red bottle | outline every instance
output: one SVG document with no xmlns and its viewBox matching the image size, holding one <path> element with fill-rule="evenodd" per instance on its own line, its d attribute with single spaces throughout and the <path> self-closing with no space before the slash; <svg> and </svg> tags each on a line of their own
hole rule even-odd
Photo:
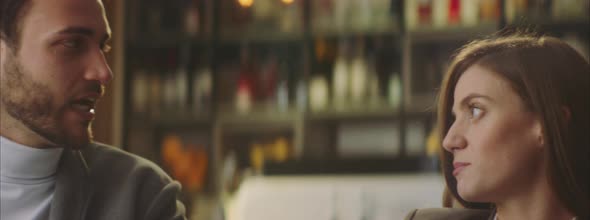
<svg viewBox="0 0 590 220">
<path fill-rule="evenodd" d="M 460 0 L 450 0 L 449 3 L 449 18 L 448 20 L 449 24 L 456 24 L 460 22 L 460 9 L 461 11 L 460 4 Z"/>
</svg>

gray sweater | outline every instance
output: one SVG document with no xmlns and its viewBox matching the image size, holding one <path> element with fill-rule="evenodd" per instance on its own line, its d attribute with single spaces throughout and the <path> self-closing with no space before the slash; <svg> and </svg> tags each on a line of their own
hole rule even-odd
<svg viewBox="0 0 590 220">
<path fill-rule="evenodd" d="M 492 220 L 494 212 L 489 210 L 466 209 L 452 208 L 432 208 L 428 209 L 418 209 L 413 211 L 406 216 L 405 220 Z"/>
<path fill-rule="evenodd" d="M 165 172 L 152 162 L 110 146 L 93 143 L 87 147 L 80 150 L 65 149 L 58 167 L 54 198 L 50 210 L 50 220 L 131 220 L 135 219 L 150 220 L 177 220 L 186 219 L 184 206 L 178 199 L 181 188 L 180 184 L 169 177 Z"/>
</svg>

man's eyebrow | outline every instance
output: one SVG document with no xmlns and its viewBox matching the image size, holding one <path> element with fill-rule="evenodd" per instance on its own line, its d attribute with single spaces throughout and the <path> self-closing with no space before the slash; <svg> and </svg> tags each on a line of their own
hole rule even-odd
<svg viewBox="0 0 590 220">
<path fill-rule="evenodd" d="M 92 29 L 83 27 L 68 27 L 64 29 L 57 32 L 57 34 L 78 34 L 83 35 L 90 36 L 94 35 L 94 31 Z"/>
<path fill-rule="evenodd" d="M 57 34 L 78 34 L 88 36 L 93 36 L 95 32 L 92 29 L 84 27 L 77 27 L 73 26 L 75 27 L 68 27 L 64 29 L 57 32 Z M 105 43 L 107 42 L 111 39 L 111 35 L 109 30 L 108 32 L 104 34 L 104 35 L 101 39 L 101 43 Z"/>
</svg>

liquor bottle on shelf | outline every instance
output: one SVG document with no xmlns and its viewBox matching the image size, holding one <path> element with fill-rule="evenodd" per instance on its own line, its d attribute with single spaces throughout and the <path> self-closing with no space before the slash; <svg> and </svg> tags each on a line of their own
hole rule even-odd
<svg viewBox="0 0 590 220">
<path fill-rule="evenodd" d="M 372 108 L 380 106 L 381 100 L 380 93 L 381 87 L 379 82 L 379 78 L 377 68 L 376 56 L 374 52 L 370 52 L 366 59 L 367 67 L 367 94 L 368 106 Z"/>
<path fill-rule="evenodd" d="M 440 29 L 445 28 L 449 25 L 448 24 L 449 10 L 448 11 L 449 0 L 437 0 L 432 2 L 432 23 L 433 27 Z"/>
<path fill-rule="evenodd" d="M 298 111 L 306 111 L 308 106 L 308 86 L 307 88 L 308 83 L 306 81 L 302 76 L 298 81 L 295 90 L 295 104 Z"/>
<path fill-rule="evenodd" d="M 183 111 L 187 109 L 188 85 L 188 80 L 187 82 L 188 74 L 184 65 L 176 68 L 175 74 L 174 77 L 174 85 L 176 89 L 175 94 L 175 100 L 174 98 L 175 105 L 179 111 Z"/>
<path fill-rule="evenodd" d="M 289 68 L 287 63 L 284 59 L 279 62 L 278 73 L 277 87 L 276 91 L 275 98 L 276 105 L 279 111 L 286 111 L 289 107 L 289 73 L 288 75 Z"/>
<path fill-rule="evenodd" d="M 393 73 L 390 77 L 388 85 L 388 96 L 389 104 L 394 110 L 398 110 L 400 106 L 401 102 L 402 92 L 402 85 L 400 77 L 400 74 L 396 73 Z"/>
<path fill-rule="evenodd" d="M 368 86 L 368 77 L 369 79 L 368 67 L 364 52 L 364 43 L 362 40 L 358 40 L 356 44 L 355 56 L 353 58 L 350 65 L 350 82 L 349 86 L 350 92 L 350 96 L 352 103 L 359 104 L 365 100 L 367 94 Z"/>
<path fill-rule="evenodd" d="M 162 98 L 162 107 L 161 105 L 162 110 L 166 113 L 170 113 L 172 111 L 177 109 L 175 105 L 176 99 L 176 92 L 175 85 L 176 85 L 174 72 L 172 69 L 168 69 L 164 75 L 163 76 Z"/>
<path fill-rule="evenodd" d="M 528 6 L 528 0 L 505 0 L 504 5 L 505 14 L 507 19 L 508 23 L 514 23 L 516 19 L 526 14 Z"/>
<path fill-rule="evenodd" d="M 165 72 L 164 77 L 163 96 L 162 94 L 163 100 L 162 107 L 166 112 L 171 113 L 178 113 L 186 108 L 187 86 L 187 74 L 184 66 L 178 64 L 175 56 L 170 56 Z"/>
<path fill-rule="evenodd" d="M 339 42 L 338 54 L 334 63 L 332 81 L 332 99 L 333 105 L 335 109 L 340 109 L 344 108 L 349 98 L 350 68 L 348 54 L 348 43 L 343 40 Z"/>
<path fill-rule="evenodd" d="M 500 12 L 499 5 L 500 5 L 499 0 L 481 0 L 480 5 L 480 18 L 482 22 L 490 22 L 497 21 L 499 17 Z"/>
<path fill-rule="evenodd" d="M 342 31 L 347 29 L 350 24 L 349 20 L 350 14 L 350 6 L 352 1 L 358 1 L 356 0 L 337 0 L 333 1 L 334 5 L 333 24 L 337 31 Z"/>
<path fill-rule="evenodd" d="M 140 15 L 142 19 L 139 21 L 143 21 L 141 26 L 141 32 L 149 34 L 154 34 L 161 33 L 161 30 L 163 13 L 158 1 L 154 0 L 148 0 L 143 4 L 144 10 L 140 10 Z"/>
<path fill-rule="evenodd" d="M 193 112 L 197 113 L 201 112 L 205 112 L 209 111 L 211 104 L 213 82 L 211 69 L 208 67 L 197 67 L 193 74 L 193 85 L 192 89 L 193 99 L 192 105 L 193 109 Z"/>
<path fill-rule="evenodd" d="M 371 24 L 372 20 L 372 16 L 373 16 L 371 7 L 372 1 L 368 0 L 355 0 L 349 2 L 349 15 L 347 16 L 349 21 L 348 24 L 353 31 L 369 31 L 373 28 Z"/>
<path fill-rule="evenodd" d="M 150 117 L 153 119 L 159 118 L 161 114 L 161 108 L 163 96 L 162 97 L 163 83 L 161 74 L 157 73 L 154 74 L 150 74 L 148 78 L 149 78 L 149 86 L 150 90 L 149 95 L 149 101 L 150 105 L 149 107 Z"/>
<path fill-rule="evenodd" d="M 334 12 L 335 11 L 334 6 L 336 0 L 316 0 L 311 2 L 313 3 L 312 7 L 313 9 L 312 11 L 313 15 L 312 22 L 312 26 L 314 31 L 324 31 L 328 30 L 334 32 L 332 24 L 333 24 Z"/>
<path fill-rule="evenodd" d="M 266 24 L 271 27 L 274 27 L 275 21 L 274 17 L 275 13 L 280 10 L 276 7 L 280 4 L 277 0 L 255 0 L 255 2 L 252 6 L 254 21 L 254 23 L 262 23 Z"/>
<path fill-rule="evenodd" d="M 261 67 L 257 75 L 256 80 L 256 101 L 265 102 L 271 102 L 275 101 L 274 97 L 276 96 L 277 81 L 278 75 L 278 63 L 276 55 L 272 54 L 266 57 L 264 64 Z"/>
<path fill-rule="evenodd" d="M 417 4 L 417 8 L 418 24 L 422 26 L 430 26 L 432 19 L 433 4 L 433 0 L 418 0 Z"/>
<path fill-rule="evenodd" d="M 449 0 L 449 14 L 448 23 L 452 25 L 459 24 L 461 21 L 461 0 Z"/>
<path fill-rule="evenodd" d="M 238 112 L 243 113 L 247 113 L 251 110 L 254 99 L 256 69 L 254 64 L 251 60 L 249 53 L 250 53 L 247 46 L 242 46 L 241 51 L 241 61 L 240 68 L 238 76 L 237 87 L 235 101 L 235 106 Z"/>
<path fill-rule="evenodd" d="M 227 3 L 232 4 L 222 8 L 223 10 L 228 8 L 232 10 L 226 10 L 222 11 L 222 18 L 221 16 L 222 24 L 222 29 L 230 30 L 236 28 L 243 28 L 252 23 L 253 18 L 252 7 L 254 3 L 254 0 L 239 0 L 235 1 L 222 1 L 227 4 Z"/>
<path fill-rule="evenodd" d="M 396 13 L 394 8 L 392 11 L 392 1 L 388 0 L 372 0 L 371 3 L 371 25 L 374 30 L 381 31 L 386 30 L 390 30 L 394 22 L 397 22 L 397 16 L 393 16 L 393 13 Z"/>
<path fill-rule="evenodd" d="M 184 14 L 184 31 L 187 35 L 192 37 L 193 36 L 197 35 L 200 30 L 200 15 L 198 5 L 195 1 L 196 0 L 187 0 L 186 6 Z"/>
<path fill-rule="evenodd" d="M 301 1 L 296 2 L 293 0 L 282 0 L 283 4 L 281 11 L 283 12 L 279 14 L 279 28 L 281 32 L 294 33 L 300 31 L 302 28 L 302 15 L 301 8 L 302 10 L 302 5 Z"/>
<path fill-rule="evenodd" d="M 131 93 L 132 101 L 132 111 L 136 114 L 142 115 L 146 114 L 149 108 L 149 96 L 150 98 L 149 91 L 150 87 L 149 86 L 149 76 L 146 70 L 142 68 L 138 68 L 133 72 L 132 79 L 132 95 Z"/>
<path fill-rule="evenodd" d="M 583 20 L 588 21 L 588 17 L 590 14 L 590 1 L 586 0 L 562 0 L 558 1 L 552 1 L 551 12 L 553 19 L 558 20 Z"/>
<path fill-rule="evenodd" d="M 461 24 L 464 26 L 472 27 L 477 25 L 479 21 L 480 15 L 480 7 L 481 1 L 465 0 L 461 0 L 460 3 L 460 16 Z"/>
<path fill-rule="evenodd" d="M 420 25 L 419 21 L 418 4 L 417 0 L 409 0 L 404 2 L 403 11 L 403 17 L 404 25 L 406 26 L 407 30 L 415 30 Z"/>
<path fill-rule="evenodd" d="M 312 76 L 310 80 L 309 87 L 309 106 L 312 111 L 321 111 L 326 109 L 329 102 L 329 94 L 328 83 L 327 78 L 325 74 L 317 74 Z"/>
<path fill-rule="evenodd" d="M 551 14 L 551 5 L 553 1 L 551 0 L 532 0 L 534 1 L 529 1 L 528 13 L 529 17 L 534 21 L 543 21 L 551 19 L 549 18 L 551 17 L 547 16 Z M 573 2 L 571 1 L 565 1 L 561 0 L 563 1 L 556 1 L 559 2 Z M 580 6 L 576 4 L 577 5 L 573 8 L 577 8 Z"/>
</svg>

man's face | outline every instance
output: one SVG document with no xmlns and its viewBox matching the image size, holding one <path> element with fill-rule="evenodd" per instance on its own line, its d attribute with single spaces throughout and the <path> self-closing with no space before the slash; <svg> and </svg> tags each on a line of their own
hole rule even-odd
<svg viewBox="0 0 590 220">
<path fill-rule="evenodd" d="M 80 147 L 89 143 L 92 139 L 90 124 L 94 118 L 94 104 L 103 95 L 104 87 L 112 78 L 112 74 L 104 56 L 107 41 L 110 37 L 110 32 L 100 0 L 30 0 L 28 9 L 21 19 L 19 44 L 16 49 L 9 49 L 3 41 L 0 81 L 1 110 L 3 111 L 2 134 L 13 132 L 30 133 L 47 141 L 44 145 L 57 146 Z"/>
</svg>

